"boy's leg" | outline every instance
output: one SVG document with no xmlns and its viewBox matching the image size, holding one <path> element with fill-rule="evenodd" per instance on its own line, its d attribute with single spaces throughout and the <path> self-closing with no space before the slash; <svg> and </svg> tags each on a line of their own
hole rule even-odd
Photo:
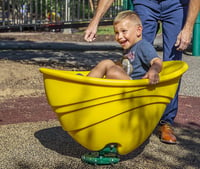
<svg viewBox="0 0 200 169">
<path fill-rule="evenodd" d="M 115 65 L 111 67 L 110 68 L 106 73 L 106 79 L 112 79 L 127 80 L 131 80 L 130 76 L 127 74 L 123 68 L 124 67 L 122 67 L 118 65 Z"/>
<path fill-rule="evenodd" d="M 105 78 L 110 79 L 116 79 L 129 80 L 130 78 L 127 74 L 123 69 L 121 66 L 117 65 L 111 60 L 104 60 L 100 62 L 96 65 L 97 66 L 93 68 L 88 75 L 89 76 L 91 77 L 102 78 L 105 76 Z"/>
<path fill-rule="evenodd" d="M 106 75 L 106 73 L 110 67 L 114 66 L 116 64 L 111 60 L 104 60 L 100 62 L 90 71 L 91 72 L 87 75 L 91 77 L 102 78 Z"/>
</svg>

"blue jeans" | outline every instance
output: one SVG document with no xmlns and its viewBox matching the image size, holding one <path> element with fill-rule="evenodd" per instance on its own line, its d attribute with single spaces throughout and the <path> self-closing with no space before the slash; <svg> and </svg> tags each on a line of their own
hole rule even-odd
<svg viewBox="0 0 200 169">
<path fill-rule="evenodd" d="M 178 60 L 182 60 L 182 52 L 176 50 L 176 48 L 174 45 L 176 41 L 177 37 L 177 36 L 181 30 L 185 22 L 185 19 L 187 15 L 187 12 L 189 0 L 133 0 L 134 7 L 134 11 L 139 15 L 142 21 L 143 27 L 143 38 L 153 44 L 155 38 L 157 33 L 158 25 L 159 27 L 158 21 L 162 22 L 163 49 L 163 61 Z M 166 109 L 161 120 L 166 122 L 172 124 L 177 113 L 178 109 L 178 95 L 179 87 L 178 89 L 175 96 L 173 100 L 168 104 Z"/>
</svg>

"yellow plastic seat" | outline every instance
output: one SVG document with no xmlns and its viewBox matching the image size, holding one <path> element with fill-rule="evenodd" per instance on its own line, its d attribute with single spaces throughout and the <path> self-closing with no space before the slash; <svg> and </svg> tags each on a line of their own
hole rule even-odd
<svg viewBox="0 0 200 169">
<path fill-rule="evenodd" d="M 188 65 L 182 61 L 165 61 L 163 64 L 163 70 L 160 74 L 160 82 L 156 85 L 149 85 L 148 79 L 132 80 L 115 80 L 95 78 L 77 75 L 79 73 L 87 76 L 88 71 L 68 71 L 40 68 L 40 70 L 43 74 L 45 90 L 48 102 L 57 116 L 64 130 L 68 132 L 71 137 L 87 149 L 94 151 L 98 151 L 102 149 L 107 145 L 113 143 L 117 144 L 117 150 L 119 154 L 123 155 L 132 151 L 142 144 L 150 135 L 153 131 L 158 123 L 167 105 L 174 96 L 178 86 L 179 81 L 183 73 L 188 69 Z"/>
</svg>

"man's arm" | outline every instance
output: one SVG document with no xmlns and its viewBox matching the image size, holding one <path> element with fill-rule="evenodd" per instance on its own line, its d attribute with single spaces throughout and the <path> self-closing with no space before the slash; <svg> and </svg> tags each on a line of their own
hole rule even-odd
<svg viewBox="0 0 200 169">
<path fill-rule="evenodd" d="M 98 4 L 98 6 L 96 10 L 95 14 L 85 32 L 85 34 L 84 39 L 88 42 L 90 42 L 94 40 L 95 40 L 98 27 L 98 25 L 101 19 L 110 7 L 114 1 L 115 0 L 100 0 Z"/>
<path fill-rule="evenodd" d="M 189 5 L 188 13 L 186 21 L 183 28 L 177 37 L 177 40 L 175 46 L 178 48 L 176 49 L 181 51 L 186 49 L 190 43 L 191 41 L 193 30 L 194 24 L 195 22 L 200 9 L 200 0 L 190 0 Z"/>
</svg>

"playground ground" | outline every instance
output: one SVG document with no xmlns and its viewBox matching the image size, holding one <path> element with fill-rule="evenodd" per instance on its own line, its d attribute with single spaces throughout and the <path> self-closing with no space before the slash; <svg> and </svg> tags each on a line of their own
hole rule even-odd
<svg viewBox="0 0 200 169">
<path fill-rule="evenodd" d="M 77 143 L 65 132 L 62 129 L 54 114 L 47 103 L 43 87 L 42 75 L 38 71 L 39 67 L 50 67 L 69 70 L 88 70 L 100 60 L 106 58 L 114 59 L 121 57 L 121 52 L 116 44 L 112 41 L 105 41 L 106 37 L 101 42 L 97 42 L 93 44 L 87 44 L 76 40 L 70 41 L 72 36 L 67 40 L 60 37 L 54 38 L 56 34 L 50 34 L 44 38 L 41 38 L 45 35 L 26 37 L 10 35 L 1 38 L 0 49 L 0 65 L 1 69 L 0 74 L 0 135 L 0 168 L 5 169 L 37 169 L 51 169 L 108 168 L 124 169 L 141 168 L 153 169 L 158 168 L 163 169 L 167 168 L 194 169 L 200 168 L 200 104 L 200 88 L 199 86 L 200 78 L 199 74 L 200 70 L 200 57 L 191 56 L 191 51 L 186 51 L 182 59 L 187 62 L 190 68 L 183 76 L 179 100 L 179 111 L 175 121 L 175 132 L 179 143 L 175 145 L 164 144 L 159 141 L 156 130 L 145 143 L 136 150 L 127 155 L 121 157 L 121 162 L 112 166 L 94 166 L 84 163 L 80 160 L 80 156 L 88 151 Z M 158 54 L 162 56 L 162 51 L 159 47 L 161 42 L 157 38 Z M 38 42 L 34 37 L 40 37 Z M 48 50 L 51 48 L 55 50 Z"/>
</svg>

